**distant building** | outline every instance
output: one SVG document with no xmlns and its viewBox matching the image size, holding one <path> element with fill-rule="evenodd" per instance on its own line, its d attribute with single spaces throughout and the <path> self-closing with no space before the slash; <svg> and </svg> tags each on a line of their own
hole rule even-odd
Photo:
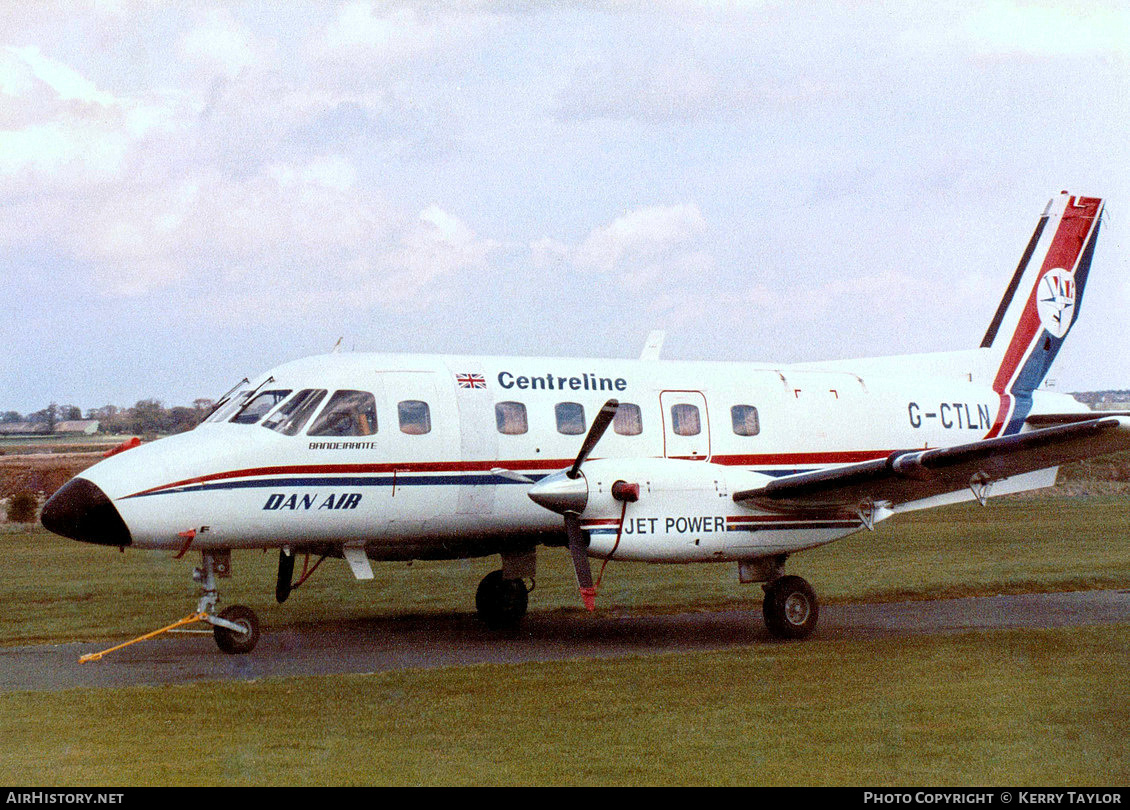
<svg viewBox="0 0 1130 810">
<path fill-rule="evenodd" d="M 0 423 L 0 436 L 21 436 L 34 435 L 42 432 L 43 428 L 42 423 L 22 422 L 9 422 L 7 423 Z"/>
<path fill-rule="evenodd" d="M 70 420 L 57 422 L 55 429 L 55 434 L 75 434 L 94 435 L 97 431 L 100 424 L 98 420 Z"/>
<path fill-rule="evenodd" d="M 1123 409 L 1130 404 L 1130 390 L 1104 390 L 1100 391 L 1079 392 L 1072 395 L 1076 400 L 1096 409 Z"/>
<path fill-rule="evenodd" d="M 56 422 L 53 435 L 93 435 L 97 432 L 100 422 L 96 420 L 68 420 Z M 0 423 L 0 436 L 29 436 L 46 434 L 46 424 L 42 422 L 10 422 L 8 423 Z"/>
</svg>

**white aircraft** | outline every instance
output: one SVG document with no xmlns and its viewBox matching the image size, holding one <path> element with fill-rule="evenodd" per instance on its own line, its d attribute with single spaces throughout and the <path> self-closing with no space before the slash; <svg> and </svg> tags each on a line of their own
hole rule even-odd
<svg viewBox="0 0 1130 810">
<path fill-rule="evenodd" d="M 203 554 L 194 576 L 203 589 L 196 613 L 177 623 L 208 621 L 223 652 L 244 653 L 254 648 L 260 632 L 255 612 L 238 604 L 218 612 L 217 577 L 229 576 L 232 549 L 280 548 L 276 597 L 281 602 L 310 572 L 294 583 L 295 555 L 344 558 L 358 579 L 373 578 L 369 560 L 453 559 L 499 554 L 502 566 L 482 579 L 476 595 L 477 611 L 489 627 L 515 626 L 525 614 L 539 545 L 569 546 L 583 602 L 592 611 L 595 593 L 589 559 L 660 563 L 735 562 L 741 583 L 764 583 L 763 616 L 775 637 L 805 638 L 817 623 L 818 599 L 806 580 L 782 573 L 788 556 L 869 528 L 897 513 L 1050 486 L 1061 463 L 1130 448 L 1130 415 L 1092 413 L 1070 397 L 1038 389 L 1078 314 L 1102 214 L 1102 200 L 1063 193 L 1046 207 L 979 348 L 965 351 L 794 365 L 659 361 L 661 335 L 653 334 L 640 360 L 337 353 L 290 362 L 236 386 L 197 429 L 113 454 L 61 487 L 43 509 L 42 524 L 57 534 L 94 544 Z"/>
</svg>

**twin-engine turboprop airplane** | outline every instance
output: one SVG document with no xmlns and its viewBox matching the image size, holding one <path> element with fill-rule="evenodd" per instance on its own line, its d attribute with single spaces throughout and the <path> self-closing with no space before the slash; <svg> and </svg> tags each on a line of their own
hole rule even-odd
<svg viewBox="0 0 1130 810">
<path fill-rule="evenodd" d="M 500 554 L 502 567 L 481 580 L 476 609 L 490 627 L 513 626 L 525 615 L 538 545 L 568 545 L 584 604 L 593 610 L 595 595 L 589 558 L 658 563 L 735 562 L 741 582 L 764 582 L 763 617 L 773 636 L 793 638 L 808 636 L 817 623 L 818 599 L 808 582 L 782 572 L 788 556 L 847 536 L 901 512 L 1051 485 L 1059 464 L 1130 447 L 1130 416 L 1091 413 L 1068 396 L 1037 390 L 1078 314 L 1100 223 L 1102 201 L 1063 193 L 1048 203 L 979 348 L 956 352 L 796 365 L 660 361 L 658 338 L 635 360 L 361 354 L 333 354 L 286 363 L 236 387 L 199 428 L 107 457 L 62 487 L 43 509 L 43 526 L 68 538 L 113 546 L 203 554 L 194 576 L 204 590 L 195 614 L 182 621 L 209 621 L 222 651 L 250 652 L 260 633 L 254 611 L 237 605 L 218 612 L 217 577 L 229 575 L 232 549 L 280 548 L 276 597 L 283 601 L 293 588 L 295 555 L 345 558 L 358 580 L 373 577 L 369 560 L 449 559 Z"/>
</svg>

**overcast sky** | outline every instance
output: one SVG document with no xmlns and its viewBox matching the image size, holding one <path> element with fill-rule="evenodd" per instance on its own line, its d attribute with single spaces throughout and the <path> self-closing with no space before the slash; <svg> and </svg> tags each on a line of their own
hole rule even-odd
<svg viewBox="0 0 1130 810">
<path fill-rule="evenodd" d="M 676 359 L 743 359 L 780 362 L 967 348 L 978 344 L 1041 210 L 1061 188 L 1110 200 L 1080 320 L 1052 372 L 1061 391 L 1129 387 L 1130 15 L 1124 3 L 530 2 L 162 3 L 29 0 L 0 7 L 0 410 L 38 411 L 52 401 L 88 408 L 157 397 L 170 406 L 221 393 L 242 376 L 341 344 L 348 350 L 637 357 L 650 329 L 667 330 L 664 356 Z"/>
</svg>

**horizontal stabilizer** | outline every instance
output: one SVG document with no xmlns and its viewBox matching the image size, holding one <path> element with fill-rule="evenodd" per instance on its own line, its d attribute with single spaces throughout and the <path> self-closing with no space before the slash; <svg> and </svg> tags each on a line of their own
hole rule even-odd
<svg viewBox="0 0 1130 810">
<path fill-rule="evenodd" d="M 854 510 L 863 504 L 892 506 L 970 488 L 980 499 L 991 483 L 1017 475 L 1130 448 L 1130 417 L 1116 416 L 1099 418 L 945 448 L 896 452 L 883 459 L 783 477 L 758 488 L 736 492 L 732 498 L 740 505 L 778 511 L 805 511 Z"/>
</svg>

